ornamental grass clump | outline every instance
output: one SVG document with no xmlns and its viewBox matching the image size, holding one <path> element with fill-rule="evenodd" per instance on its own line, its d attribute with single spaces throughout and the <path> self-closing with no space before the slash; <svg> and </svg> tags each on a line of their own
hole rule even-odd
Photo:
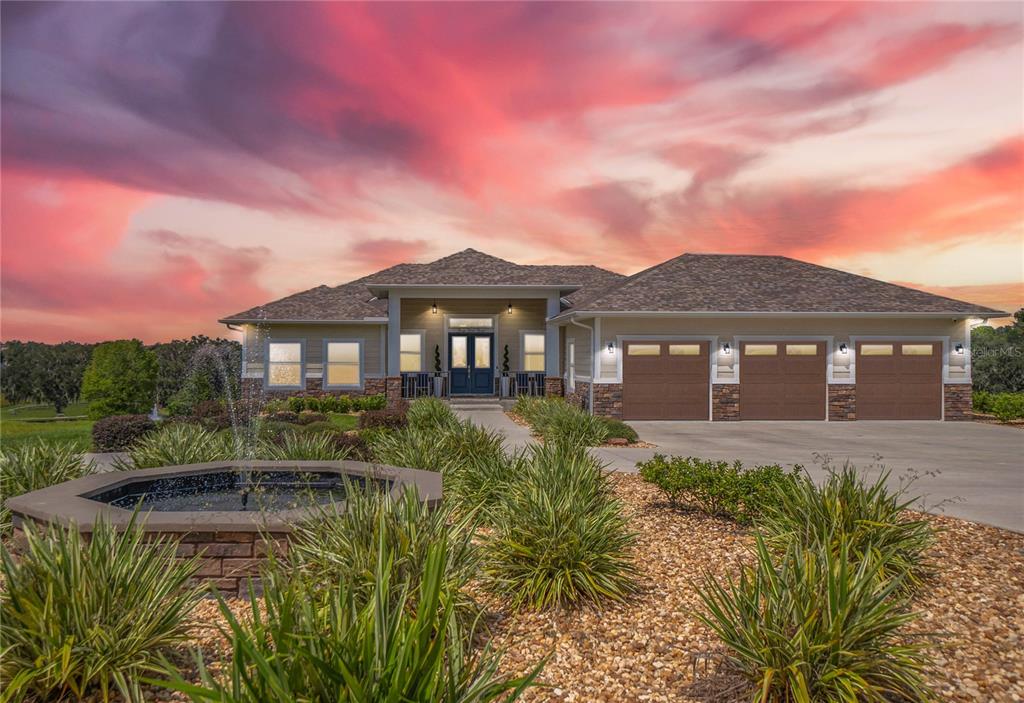
<svg viewBox="0 0 1024 703">
<path fill-rule="evenodd" d="M 129 701 L 141 701 L 140 678 L 143 674 L 168 671 L 163 655 L 187 638 L 187 618 L 203 592 L 188 583 L 198 568 L 198 559 L 177 560 L 175 541 L 146 541 L 134 520 L 122 531 L 100 520 L 95 526 L 90 539 L 84 540 L 77 529 L 52 526 L 41 532 L 26 524 L 26 548 L 14 559 L 5 548 L 1 554 L 4 585 L 0 599 L 0 677 L 5 682 L 1 701 L 42 700 L 82 700 L 96 695 L 105 702 L 111 699 L 114 690 Z"/>
<path fill-rule="evenodd" d="M 445 544 L 444 579 L 461 609 L 469 612 L 473 603 L 459 590 L 473 578 L 479 567 L 479 554 L 474 544 L 472 524 L 467 519 L 455 518 L 447 508 L 431 508 L 421 501 L 415 489 L 410 487 L 397 500 L 386 491 L 369 484 L 362 486 L 352 483 L 348 487 L 343 511 L 332 505 L 320 507 L 313 519 L 297 523 L 293 528 L 287 560 L 287 567 L 307 577 L 310 583 L 324 586 L 343 581 L 349 584 L 351 595 L 367 603 L 378 584 L 374 580 L 374 568 L 381 551 L 390 564 L 394 578 L 391 582 L 397 589 L 407 585 L 415 592 L 423 581 L 430 545 Z"/>
<path fill-rule="evenodd" d="M 883 469 L 873 482 L 862 477 L 854 466 L 848 463 L 837 470 L 825 464 L 828 476 L 820 486 L 805 476 L 784 486 L 779 499 L 766 510 L 758 525 L 768 544 L 780 550 L 792 543 L 807 547 L 822 544 L 835 551 L 840 543 L 847 545 L 853 563 L 869 559 L 877 563 L 877 574 L 884 579 L 898 578 L 907 588 L 919 586 L 932 569 L 924 554 L 935 542 L 934 530 L 928 520 L 910 516 L 907 512 L 918 499 L 907 497 L 907 487 L 889 488 L 890 471 Z"/>
<path fill-rule="evenodd" d="M 442 431 L 446 428 L 458 422 L 458 418 L 448 404 L 438 398 L 425 397 L 417 399 L 409 404 L 406 414 L 408 425 L 414 429 L 427 431 L 432 430 Z"/>
<path fill-rule="evenodd" d="M 285 432 L 280 437 L 279 443 L 267 443 L 260 453 L 262 458 L 273 460 L 318 461 L 342 461 L 348 458 L 350 453 L 350 448 L 338 444 L 332 432 Z"/>
<path fill-rule="evenodd" d="M 396 554 L 380 537 L 369 570 L 357 582 L 343 578 L 324 587 L 298 575 L 272 568 L 265 577 L 262 600 L 251 599 L 251 617 L 240 620 L 222 600 L 221 610 L 227 625 L 224 631 L 234 651 L 223 675 L 213 675 L 198 658 L 201 685 L 193 685 L 177 675 L 163 685 L 188 694 L 192 700 L 225 703 L 261 701 L 308 701 L 462 703 L 517 700 L 538 674 L 542 664 L 525 677 L 513 678 L 499 674 L 501 654 L 487 646 L 474 655 L 472 627 L 464 627 L 457 615 L 455 586 L 450 582 L 447 564 L 452 560 L 443 541 L 427 546 L 418 580 L 407 581 L 392 560 Z"/>
<path fill-rule="evenodd" d="M 513 607 L 529 607 L 537 610 L 625 600 L 636 591 L 636 570 L 632 557 L 635 536 L 630 532 L 619 501 L 612 495 L 608 479 L 601 466 L 581 447 L 560 442 L 532 448 L 521 475 L 509 484 L 507 496 L 495 509 L 494 530 L 483 538 L 485 581 L 493 591 L 508 599 Z"/>
<path fill-rule="evenodd" d="M 184 423 L 175 423 L 164 427 L 137 440 L 128 451 L 129 461 L 115 460 L 116 469 L 138 469 L 228 460 L 235 458 L 237 452 L 231 436 L 205 429 L 199 425 Z"/>
<path fill-rule="evenodd" d="M 9 534 L 11 527 L 10 513 L 1 503 L 9 498 L 95 473 L 96 467 L 93 461 L 84 461 L 82 452 L 73 445 L 39 439 L 33 441 L 0 450 L 0 534 Z"/>
<path fill-rule="evenodd" d="M 705 608 L 697 616 L 718 635 L 729 649 L 728 657 L 751 684 L 750 699 L 756 703 L 793 702 L 845 703 L 852 701 L 879 703 L 931 701 L 933 696 L 923 677 L 930 664 L 926 643 L 903 632 L 904 626 L 918 619 L 902 590 L 901 578 L 883 579 L 882 572 L 891 548 L 878 550 L 878 559 L 857 559 L 846 539 L 839 539 L 834 549 L 792 543 L 781 553 L 774 552 L 758 535 L 754 565 L 723 584 L 707 573 L 697 590 Z"/>
<path fill-rule="evenodd" d="M 547 442 L 570 441 L 581 446 L 597 446 L 604 443 L 614 428 L 601 417 L 591 415 L 566 403 L 562 398 L 534 397 L 520 396 L 513 408 L 513 412 L 524 420 L 531 428 L 535 434 L 541 437 Z"/>
</svg>

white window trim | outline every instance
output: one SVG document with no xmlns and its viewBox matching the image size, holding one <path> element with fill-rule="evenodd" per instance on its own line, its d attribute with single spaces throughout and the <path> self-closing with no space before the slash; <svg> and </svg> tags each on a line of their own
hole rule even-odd
<svg viewBox="0 0 1024 703">
<path fill-rule="evenodd" d="M 545 373 L 545 371 L 532 371 L 528 372 L 525 367 L 526 352 L 525 347 L 525 335 L 536 335 L 541 337 L 544 341 L 544 350 L 539 354 L 545 361 L 544 367 L 546 371 L 547 337 L 546 330 L 531 330 L 521 329 L 519 332 L 519 370 L 523 373 Z"/>
<path fill-rule="evenodd" d="M 278 390 L 305 390 L 307 374 L 306 349 L 306 338 L 269 338 L 264 342 L 263 357 L 264 366 L 263 377 L 264 388 Z M 298 385 L 272 385 L 269 380 L 272 364 L 270 360 L 270 345 L 275 344 L 296 344 L 300 344 L 300 381 Z"/>
<path fill-rule="evenodd" d="M 399 336 L 399 367 L 400 373 L 406 373 L 401 371 L 401 358 L 402 354 L 401 345 L 401 335 L 419 335 L 420 371 L 417 373 L 424 373 L 428 372 L 426 354 L 425 349 L 426 329 L 401 329 Z M 432 367 L 429 372 L 433 373 Z"/>
<path fill-rule="evenodd" d="M 334 338 L 328 339 L 324 338 L 323 343 L 322 372 L 322 385 L 323 389 L 347 389 L 354 390 L 363 388 L 365 379 L 365 365 L 364 352 L 365 346 L 364 339 L 360 338 Z M 358 345 L 359 380 L 358 384 L 329 384 L 327 380 L 329 376 L 328 348 L 330 343 L 354 343 Z"/>
</svg>

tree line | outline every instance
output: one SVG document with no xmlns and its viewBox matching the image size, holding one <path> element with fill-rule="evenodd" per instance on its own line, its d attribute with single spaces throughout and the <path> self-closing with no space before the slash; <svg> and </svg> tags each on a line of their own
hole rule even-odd
<svg viewBox="0 0 1024 703">
<path fill-rule="evenodd" d="M 59 415 L 72 403 L 82 400 L 90 401 L 90 415 L 101 416 L 115 412 L 146 412 L 154 403 L 160 406 L 189 401 L 195 396 L 220 397 L 225 393 L 224 381 L 218 370 L 206 368 L 218 359 L 224 367 L 228 383 L 237 383 L 241 372 L 241 345 L 233 340 L 197 336 L 147 346 L 135 339 L 89 344 L 73 342 L 50 344 L 13 340 L 0 344 L 0 390 L 6 403 L 51 403 Z M 208 352 L 196 357 L 201 349 Z M 205 373 L 191 373 L 200 369 Z"/>
</svg>

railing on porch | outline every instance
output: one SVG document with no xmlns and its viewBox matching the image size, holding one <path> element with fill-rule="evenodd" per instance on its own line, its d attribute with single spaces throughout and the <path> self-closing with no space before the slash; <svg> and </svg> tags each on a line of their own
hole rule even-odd
<svg viewBox="0 0 1024 703">
<path fill-rule="evenodd" d="M 431 373 L 401 373 L 402 385 L 402 399 L 414 399 L 420 397 L 436 395 L 435 388 L 435 375 Z M 448 385 L 446 376 L 443 374 L 439 377 L 441 385 L 441 397 L 447 397 L 448 393 Z"/>
<path fill-rule="evenodd" d="M 536 396 L 543 396 L 545 393 L 545 373 L 541 372 L 518 372 L 510 375 L 510 397 L 514 398 L 521 395 Z"/>
</svg>

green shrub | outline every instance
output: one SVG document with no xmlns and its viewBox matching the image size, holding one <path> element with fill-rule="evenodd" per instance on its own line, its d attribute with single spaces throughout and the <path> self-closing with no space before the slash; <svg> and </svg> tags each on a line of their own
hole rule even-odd
<svg viewBox="0 0 1024 703">
<path fill-rule="evenodd" d="M 361 429 L 374 429 L 378 428 L 388 430 L 393 430 L 402 428 L 407 425 L 407 418 L 405 409 L 402 407 L 388 409 L 372 410 L 365 411 L 360 415 L 358 427 Z"/>
<path fill-rule="evenodd" d="M 583 446 L 598 446 L 607 439 L 610 426 L 606 419 L 588 414 L 566 403 L 562 397 L 537 397 L 519 396 L 512 410 L 525 420 L 534 432 L 548 442 L 567 442 Z"/>
<path fill-rule="evenodd" d="M 620 420 L 611 418 L 599 418 L 601 422 L 605 425 L 606 435 L 605 441 L 612 439 L 624 439 L 630 443 L 637 442 L 639 438 L 637 433 L 631 426 Z"/>
<path fill-rule="evenodd" d="M 351 399 L 347 396 L 341 396 L 325 395 L 320 398 L 320 412 L 329 413 L 348 413 L 351 409 Z"/>
<path fill-rule="evenodd" d="M 883 584 L 880 573 L 887 556 L 883 548 L 876 559 L 856 561 L 844 540 L 833 550 L 806 547 L 795 542 L 777 557 L 758 535 L 755 565 L 723 585 L 708 573 L 697 591 L 705 607 L 697 616 L 718 634 L 729 650 L 730 659 L 751 684 L 750 696 L 754 702 L 794 701 L 887 703 L 891 701 L 929 701 L 933 699 L 922 675 L 930 663 L 923 643 L 913 641 L 902 628 L 919 617 L 910 611 L 908 599 L 900 595 L 898 578 Z"/>
<path fill-rule="evenodd" d="M 9 498 L 95 473 L 96 467 L 93 462 L 84 462 L 82 453 L 72 445 L 39 439 L 0 450 L 0 497 L 4 501 Z M 0 503 L 0 534 L 7 534 L 11 528 L 9 511 Z"/>
<path fill-rule="evenodd" d="M 991 413 L 992 409 L 992 401 L 995 394 L 982 390 L 972 392 L 972 407 L 975 411 L 983 413 Z"/>
<path fill-rule="evenodd" d="M 375 394 L 377 395 L 359 396 L 352 398 L 353 410 L 360 411 L 382 410 L 387 406 L 385 394 Z"/>
<path fill-rule="evenodd" d="M 99 420 L 95 422 L 91 431 L 93 447 L 97 452 L 113 452 L 125 450 L 138 439 L 156 429 L 156 424 L 146 415 L 113 415 Z"/>
<path fill-rule="evenodd" d="M 1015 420 L 1024 418 L 1024 392 L 1019 393 L 1000 393 L 995 395 L 991 403 L 991 413 L 1001 422 L 1008 422 Z"/>
<path fill-rule="evenodd" d="M 298 424 L 304 425 L 316 422 L 324 422 L 328 421 L 328 417 L 324 413 L 310 410 L 306 410 L 299 414 L 297 418 Z"/>
<path fill-rule="evenodd" d="M 786 484 L 779 493 L 780 499 L 767 508 L 759 522 L 759 527 L 768 544 L 782 551 L 792 542 L 808 548 L 825 544 L 834 552 L 840 543 L 847 545 L 851 562 L 856 564 L 868 558 L 878 560 L 883 553 L 886 559 L 877 566 L 878 573 L 885 578 L 899 578 L 908 586 L 917 586 L 931 569 L 923 556 L 934 542 L 934 532 L 928 520 L 911 518 L 906 513 L 917 499 L 906 497 L 906 488 L 888 489 L 889 472 L 884 470 L 871 484 L 849 462 L 837 471 L 826 464 L 827 478 L 820 486 L 806 476 Z"/>
<path fill-rule="evenodd" d="M 178 675 L 166 685 L 189 694 L 193 700 L 226 703 L 260 701 L 425 701 L 444 703 L 482 703 L 495 700 L 516 701 L 540 671 L 541 665 L 524 678 L 512 679 L 499 675 L 500 655 L 487 647 L 474 658 L 470 644 L 473 633 L 462 628 L 455 607 L 456 595 L 446 580 L 446 544 L 428 546 L 421 579 L 417 584 L 401 583 L 385 548 L 380 547 L 366 579 L 371 589 L 366 597 L 358 592 L 361 587 L 344 579 L 328 586 L 326 594 L 307 580 L 272 570 L 265 579 L 262 603 L 253 598 L 250 617 L 243 622 L 221 600 L 221 606 L 233 652 L 224 676 L 214 676 L 200 663 L 201 687 L 193 686 Z"/>
<path fill-rule="evenodd" d="M 139 439 L 129 450 L 129 462 L 115 461 L 115 466 L 120 469 L 137 469 L 227 460 L 235 458 L 236 453 L 232 437 L 207 430 L 197 425 L 186 423 L 176 423 L 164 427 Z"/>
<path fill-rule="evenodd" d="M 287 399 L 272 398 L 265 401 L 262 409 L 265 414 L 270 415 L 279 412 L 289 410 L 289 404 Z"/>
<path fill-rule="evenodd" d="M 341 461 L 347 459 L 350 453 L 348 449 L 338 445 L 330 434 L 322 433 L 293 432 L 282 433 L 279 442 L 261 448 L 260 455 L 264 458 L 272 460 L 315 461 Z"/>
<path fill-rule="evenodd" d="M 409 404 L 406 414 L 409 426 L 415 430 L 436 431 L 441 431 L 458 422 L 457 417 L 448 404 L 436 398 L 427 397 L 418 399 Z"/>
<path fill-rule="evenodd" d="M 288 402 L 288 410 L 296 414 L 296 415 L 300 412 L 305 409 L 305 398 L 299 396 L 288 397 L 287 404 Z"/>
<path fill-rule="evenodd" d="M 200 590 L 187 584 L 198 568 L 198 559 L 178 560 L 174 541 L 147 541 L 133 523 L 121 532 L 103 521 L 96 524 L 89 540 L 83 539 L 77 530 L 51 526 L 43 533 L 27 527 L 25 552 L 14 560 L 5 548 L 2 553 L 5 586 L 0 597 L 0 649 L 3 653 L 0 669 L 6 688 L 2 700 L 44 699 L 82 700 L 97 691 L 103 701 L 109 700 L 113 688 L 128 700 L 143 700 L 138 677 L 149 672 L 166 671 L 162 655 L 186 639 L 186 619 L 200 597 Z"/>
<path fill-rule="evenodd" d="M 619 502 L 612 496 L 607 476 L 584 448 L 548 444 L 532 448 L 522 476 L 508 486 L 507 497 L 496 507 L 493 531 L 483 537 L 485 581 L 492 590 L 508 599 L 513 607 L 543 609 L 624 600 L 636 590 L 635 571 L 631 552 L 636 538 L 629 530 Z"/>
<path fill-rule="evenodd" d="M 471 603 L 461 590 L 475 575 L 479 566 L 478 552 L 473 543 L 473 526 L 463 518 L 456 519 L 448 508 L 434 509 L 422 502 L 414 489 L 409 489 L 397 499 L 372 484 L 348 486 L 344 511 L 332 505 L 320 508 L 315 518 L 296 525 L 291 536 L 287 567 L 309 577 L 309 583 L 324 585 L 343 581 L 351 585 L 353 594 L 363 602 L 369 601 L 376 586 L 373 579 L 374 567 L 381 548 L 390 563 L 395 587 L 417 589 L 423 580 L 429 549 L 433 545 L 446 545 L 444 580 L 461 602 L 467 606 Z"/>
<path fill-rule="evenodd" d="M 638 463 L 640 475 L 646 481 L 655 485 L 674 507 L 691 506 L 709 515 L 728 518 L 744 524 L 750 524 L 759 518 L 769 507 L 779 501 L 781 489 L 796 482 L 800 469 L 796 467 L 788 473 L 779 465 L 765 465 L 746 470 L 739 461 L 733 463 L 689 457 L 670 457 L 658 454 L 650 460 Z"/>
<path fill-rule="evenodd" d="M 117 414 L 143 414 L 149 411 L 155 399 L 158 364 L 156 354 L 142 346 L 140 341 L 133 339 L 102 343 L 95 347 L 82 379 L 81 398 L 89 403 L 88 413 L 91 420 Z"/>
<path fill-rule="evenodd" d="M 292 433 L 298 430 L 295 424 L 265 420 L 259 424 L 259 438 L 263 441 L 274 443 L 281 441 L 286 433 Z M 310 426 L 306 426 L 301 430 L 308 431 Z"/>
</svg>

